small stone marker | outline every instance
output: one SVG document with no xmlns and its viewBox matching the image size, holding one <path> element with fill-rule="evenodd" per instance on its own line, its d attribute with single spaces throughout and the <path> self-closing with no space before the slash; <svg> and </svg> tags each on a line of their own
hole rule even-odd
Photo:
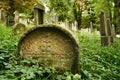
<svg viewBox="0 0 120 80">
<path fill-rule="evenodd" d="M 19 56 L 23 59 L 31 58 L 36 59 L 40 62 L 39 63 L 46 67 L 54 67 L 60 71 L 71 71 L 73 73 L 79 73 L 79 56 L 79 48 L 78 44 L 76 40 L 70 32 L 63 28 L 56 25 L 40 25 L 36 27 L 34 27 L 26 33 L 24 35 L 21 39 L 18 44 L 18 52 Z"/>
<path fill-rule="evenodd" d="M 13 27 L 13 33 L 14 35 L 19 34 L 23 34 L 27 29 L 25 25 L 21 23 L 16 23 Z"/>
<path fill-rule="evenodd" d="M 39 4 L 35 4 L 34 7 L 34 13 L 35 21 L 35 25 L 38 25 L 43 24 L 44 20 L 42 19 L 44 19 L 44 15 L 45 7 L 43 5 Z"/>
</svg>

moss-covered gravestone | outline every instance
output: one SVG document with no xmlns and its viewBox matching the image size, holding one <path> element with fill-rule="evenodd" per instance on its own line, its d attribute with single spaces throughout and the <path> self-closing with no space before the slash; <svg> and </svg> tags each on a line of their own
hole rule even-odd
<svg viewBox="0 0 120 80">
<path fill-rule="evenodd" d="M 16 23 L 13 27 L 13 33 L 14 35 L 19 34 L 23 34 L 27 29 L 25 25 L 21 23 Z"/>
<path fill-rule="evenodd" d="M 40 64 L 44 65 L 46 67 L 51 67 L 49 66 L 55 67 L 55 68 L 60 70 L 61 71 L 71 71 L 73 73 L 79 73 L 79 48 L 78 44 L 76 40 L 70 32 L 65 29 L 62 28 L 56 25 L 41 25 L 36 27 L 35 27 L 30 30 L 26 33 L 24 35 L 19 42 L 18 47 L 18 53 L 20 56 L 20 57 L 24 59 L 29 58 L 37 59 L 38 60 Z"/>
</svg>

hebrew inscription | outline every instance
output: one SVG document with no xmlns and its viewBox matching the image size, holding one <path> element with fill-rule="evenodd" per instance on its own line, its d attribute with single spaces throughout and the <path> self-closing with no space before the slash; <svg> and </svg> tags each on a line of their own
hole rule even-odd
<svg viewBox="0 0 120 80">
<path fill-rule="evenodd" d="M 41 64 L 45 66 L 52 66 L 56 68 L 60 68 L 66 70 L 70 70 L 74 68 L 72 68 L 75 64 L 76 55 L 75 51 L 76 53 L 75 47 L 76 47 L 74 43 L 70 37 L 66 35 L 66 34 L 59 30 L 58 31 L 53 28 L 45 28 L 41 29 L 37 29 L 34 31 L 25 36 L 25 37 L 22 41 L 22 42 L 19 47 L 20 51 L 19 53 L 22 58 L 30 58 L 37 59 L 40 63 Z"/>
</svg>

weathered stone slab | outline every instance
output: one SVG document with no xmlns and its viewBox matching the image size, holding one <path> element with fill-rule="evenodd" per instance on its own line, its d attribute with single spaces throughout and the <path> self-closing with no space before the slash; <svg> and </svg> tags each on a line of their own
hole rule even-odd
<svg viewBox="0 0 120 80">
<path fill-rule="evenodd" d="M 20 57 L 26 59 L 26 58 L 30 58 L 37 59 L 40 63 L 41 64 L 45 66 L 45 67 L 52 66 L 62 71 L 64 70 L 71 71 L 73 73 L 79 73 L 79 48 L 78 44 L 76 40 L 70 32 L 63 28 L 59 26 L 53 25 L 41 25 L 36 27 L 35 27 L 30 30 L 23 36 L 19 42 L 18 47 L 18 53 Z"/>
<path fill-rule="evenodd" d="M 100 34 L 103 36 L 107 36 L 108 35 L 107 32 L 107 28 L 106 17 L 104 12 L 101 12 L 100 17 Z"/>
</svg>

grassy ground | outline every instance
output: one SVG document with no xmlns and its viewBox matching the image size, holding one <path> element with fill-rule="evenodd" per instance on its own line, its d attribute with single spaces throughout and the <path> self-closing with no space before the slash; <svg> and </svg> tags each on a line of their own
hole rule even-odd
<svg viewBox="0 0 120 80">
<path fill-rule="evenodd" d="M 76 74 L 74 75 L 69 72 L 65 72 L 64 74 L 58 75 L 56 70 L 53 68 L 48 68 L 38 67 L 37 62 L 36 60 L 23 60 L 21 61 L 17 59 L 16 54 L 17 48 L 17 44 L 20 38 L 20 36 L 13 36 L 12 33 L 12 29 L 10 28 L 5 28 L 1 23 L 0 26 L 0 79 L 3 80 L 119 80 L 120 78 L 120 66 L 119 68 L 120 62 L 120 41 L 119 39 L 115 39 L 115 41 L 112 45 L 108 47 L 102 46 L 100 44 L 100 35 L 95 33 L 89 34 L 91 33 L 75 32 L 75 33 L 78 37 L 80 49 L 80 73 L 81 73 L 80 75 Z M 26 66 L 22 65 L 25 63 L 31 63 L 34 65 L 30 66 Z"/>
</svg>

